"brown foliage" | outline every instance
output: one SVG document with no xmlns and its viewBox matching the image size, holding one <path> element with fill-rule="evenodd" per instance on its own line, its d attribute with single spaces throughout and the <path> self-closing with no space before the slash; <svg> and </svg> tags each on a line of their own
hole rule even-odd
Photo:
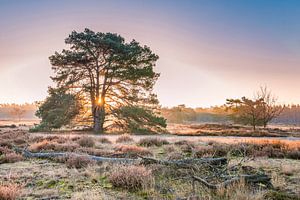
<svg viewBox="0 0 300 200">
<path fill-rule="evenodd" d="M 166 144 L 170 144 L 169 143 L 167 140 L 158 138 L 159 137 L 147 137 L 149 138 L 144 138 L 140 139 L 140 141 L 138 143 L 139 145 L 148 147 L 153 146 L 161 146 Z"/>
<path fill-rule="evenodd" d="M 93 147 L 95 144 L 94 139 L 92 137 L 84 136 L 82 137 L 77 141 L 80 146 L 85 147 Z"/>
<path fill-rule="evenodd" d="M 13 163 L 23 160 L 23 156 L 19 154 L 17 154 L 13 152 L 11 153 L 4 154 L 0 156 L 0 164 L 5 163 Z"/>
<path fill-rule="evenodd" d="M 111 144 L 112 143 L 108 138 L 102 137 L 97 140 L 101 143 Z"/>
<path fill-rule="evenodd" d="M 108 177 L 109 181 L 111 182 L 114 187 L 119 187 L 125 189 L 134 191 L 146 188 L 148 186 L 151 184 L 153 179 L 151 170 L 146 169 L 144 166 L 136 166 L 132 165 L 130 166 L 119 166 L 114 168 L 110 173 Z"/>
<path fill-rule="evenodd" d="M 86 156 L 74 156 L 72 155 L 68 157 L 66 161 L 66 164 L 68 168 L 78 168 L 76 169 L 87 167 L 89 165 L 95 164 L 95 161 L 94 161 L 90 159 Z"/>
<path fill-rule="evenodd" d="M 134 141 L 133 138 L 128 135 L 121 135 L 123 136 L 119 136 L 116 141 L 116 143 L 122 143 L 133 142 Z"/>
<path fill-rule="evenodd" d="M 55 143 L 52 142 L 45 139 L 43 140 L 42 141 L 31 144 L 28 149 L 33 152 L 38 152 L 42 150 L 55 150 Z"/>
<path fill-rule="evenodd" d="M 152 153 L 148 150 L 145 148 L 133 145 L 121 145 L 116 148 L 116 150 L 124 154 L 125 154 L 130 157 L 147 156 L 152 155 Z"/>
<path fill-rule="evenodd" d="M 54 141 L 42 140 L 44 141 L 37 142 L 30 145 L 28 149 L 33 152 L 46 151 L 54 151 L 71 152 L 80 147 L 79 146 L 77 143 L 72 143 L 68 141 L 69 142 L 64 143 L 60 144 L 62 143 L 52 142 Z"/>
<path fill-rule="evenodd" d="M 9 184 L 0 184 L 0 200 L 16 200 L 20 194 L 20 186 L 16 184 L 12 184 L 13 183 Z"/>
</svg>

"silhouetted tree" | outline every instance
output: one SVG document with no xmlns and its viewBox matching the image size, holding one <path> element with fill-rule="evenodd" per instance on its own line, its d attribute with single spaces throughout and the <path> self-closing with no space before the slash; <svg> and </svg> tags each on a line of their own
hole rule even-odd
<svg viewBox="0 0 300 200">
<path fill-rule="evenodd" d="M 152 91 L 154 85 L 160 74 L 154 72 L 153 68 L 158 58 L 147 46 L 142 46 L 134 40 L 128 43 L 119 34 L 95 32 L 85 28 L 84 32 L 79 32 L 73 31 L 65 41 L 66 44 L 71 46 L 69 50 L 64 50 L 60 53 L 57 52 L 49 58 L 56 76 L 51 78 L 57 83 L 57 88 L 62 87 L 74 92 L 78 92 L 88 98 L 91 105 L 91 110 L 95 132 L 102 133 L 105 127 L 104 123 L 111 124 L 117 122 L 127 115 L 120 115 L 121 107 L 128 107 L 136 109 L 140 112 L 143 108 L 147 114 L 156 114 L 145 110 L 149 109 L 156 110 L 158 103 L 156 96 Z M 165 127 L 167 124 L 157 123 L 161 127 Z M 144 119 L 149 121 L 153 119 L 151 116 Z"/>
<path fill-rule="evenodd" d="M 68 93 L 65 89 L 61 88 L 55 89 L 50 87 L 48 91 L 49 95 L 45 101 L 40 103 L 38 110 L 36 111 L 36 115 L 42 119 L 40 124 L 33 129 L 36 130 L 50 130 L 54 128 L 60 128 L 65 125 L 69 124 L 79 113 L 82 108 L 82 105 L 79 97 L 73 94 Z"/>
<path fill-rule="evenodd" d="M 262 108 L 261 106 L 262 111 L 261 113 L 261 117 L 260 117 L 263 124 L 264 128 L 266 128 L 267 124 L 275 118 L 279 116 L 282 112 L 284 108 L 283 106 L 277 105 L 277 97 L 275 97 L 269 89 L 265 86 L 264 87 L 260 87 L 260 89 L 256 94 L 256 99 L 262 99 L 263 101 Z"/>
<path fill-rule="evenodd" d="M 230 111 L 230 114 L 234 122 L 253 126 L 253 130 L 256 130 L 256 126 L 261 125 L 263 124 L 261 117 L 263 110 L 263 108 L 262 110 L 264 104 L 263 99 L 260 99 L 252 100 L 245 97 L 240 98 L 242 99 L 227 99 L 226 105 Z"/>
</svg>

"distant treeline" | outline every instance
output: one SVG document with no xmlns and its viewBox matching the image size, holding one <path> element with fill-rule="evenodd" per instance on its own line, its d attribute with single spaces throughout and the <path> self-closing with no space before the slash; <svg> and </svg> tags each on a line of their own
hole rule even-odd
<svg viewBox="0 0 300 200">
<path fill-rule="evenodd" d="M 161 114 L 166 118 L 168 123 L 231 123 L 231 119 L 229 115 L 226 110 L 226 106 L 218 106 L 207 108 L 192 108 L 186 107 L 184 104 L 169 108 L 165 107 L 161 109 Z M 279 116 L 272 120 L 272 123 L 292 125 L 300 125 L 300 105 L 285 105 L 283 110 Z"/>
<path fill-rule="evenodd" d="M 37 109 L 37 106 L 34 104 L 27 103 L 23 104 L 0 104 L 0 119 L 3 120 L 25 120 L 36 119 L 35 113 Z"/>
<path fill-rule="evenodd" d="M 231 123 L 231 120 L 226 110 L 225 106 L 216 106 L 208 108 L 189 108 L 183 104 L 173 107 L 169 108 L 165 107 L 161 108 L 161 112 L 162 116 L 166 118 L 168 123 Z M 37 109 L 36 104 L 24 103 L 26 104 L 0 104 L 0 120 L 11 119 L 18 119 L 19 117 L 24 120 L 36 119 L 35 113 Z M 300 105 L 286 105 L 283 110 L 281 114 L 276 118 L 272 120 L 272 124 L 273 123 L 292 125 L 300 125 Z"/>
<path fill-rule="evenodd" d="M 183 104 L 177 106 L 169 108 L 165 107 L 161 109 L 161 112 L 162 116 L 166 118 L 168 123 L 207 123 L 211 122 L 218 123 L 223 123 L 230 122 L 230 118 L 229 118 L 227 113 L 225 107 L 221 106 L 219 107 L 217 106 L 209 108 L 191 108 L 187 107 Z"/>
<path fill-rule="evenodd" d="M 296 105 L 289 105 L 285 106 L 281 114 L 276 118 L 271 121 L 274 123 L 278 123 L 292 125 L 300 125 L 300 105 L 298 104 Z"/>
</svg>

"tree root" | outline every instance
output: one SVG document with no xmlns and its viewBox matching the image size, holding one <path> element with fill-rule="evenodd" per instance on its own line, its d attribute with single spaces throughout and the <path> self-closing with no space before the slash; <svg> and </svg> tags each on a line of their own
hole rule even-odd
<svg viewBox="0 0 300 200">
<path fill-rule="evenodd" d="M 266 186 L 267 187 L 273 187 L 271 182 L 271 178 L 264 174 L 260 174 L 258 175 L 240 175 L 238 176 L 225 181 L 219 184 L 212 184 L 206 181 L 206 180 L 196 176 L 192 176 L 192 178 L 193 180 L 198 182 L 209 189 L 216 190 L 223 188 L 226 188 L 242 181 L 245 181 L 245 183 L 253 185 L 258 184 L 262 184 Z"/>
</svg>

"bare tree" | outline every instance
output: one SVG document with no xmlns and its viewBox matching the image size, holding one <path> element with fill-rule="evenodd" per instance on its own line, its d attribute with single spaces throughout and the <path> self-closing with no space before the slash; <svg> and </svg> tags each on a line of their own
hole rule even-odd
<svg viewBox="0 0 300 200">
<path fill-rule="evenodd" d="M 256 100 L 261 99 L 263 100 L 263 103 L 261 107 L 262 111 L 261 113 L 261 117 L 260 117 L 264 128 L 266 128 L 267 124 L 273 119 L 280 115 L 284 108 L 284 106 L 277 105 L 279 104 L 277 102 L 278 98 L 272 93 L 273 92 L 266 87 L 268 86 L 261 86 L 259 91 L 256 92 L 255 98 Z"/>
<path fill-rule="evenodd" d="M 12 111 L 10 113 L 13 117 L 18 119 L 19 122 L 24 115 L 26 111 L 27 110 L 25 110 L 20 106 L 14 106 L 12 109 Z"/>
<path fill-rule="evenodd" d="M 252 100 L 245 97 L 240 98 L 242 99 L 227 99 L 226 102 L 227 111 L 229 112 L 231 117 L 234 122 L 240 124 L 250 125 L 252 126 L 254 131 L 256 130 L 256 126 L 262 125 L 263 124 L 261 119 L 262 111 L 262 105 L 264 104 L 263 99 L 256 99 Z"/>
</svg>

